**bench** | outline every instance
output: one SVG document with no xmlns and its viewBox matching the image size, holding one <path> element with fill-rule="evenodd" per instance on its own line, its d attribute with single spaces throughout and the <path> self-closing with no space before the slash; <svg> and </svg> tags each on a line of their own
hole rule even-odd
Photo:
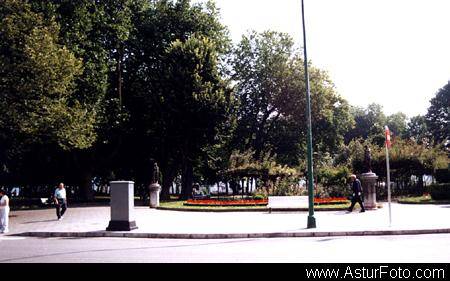
<svg viewBox="0 0 450 281">
<path fill-rule="evenodd" d="M 268 199 L 268 207 L 269 209 L 276 208 L 286 209 L 301 208 L 308 208 L 308 196 L 269 196 Z"/>
<path fill-rule="evenodd" d="M 208 199 L 211 197 L 208 195 L 192 195 L 192 199 L 197 200 Z"/>
</svg>

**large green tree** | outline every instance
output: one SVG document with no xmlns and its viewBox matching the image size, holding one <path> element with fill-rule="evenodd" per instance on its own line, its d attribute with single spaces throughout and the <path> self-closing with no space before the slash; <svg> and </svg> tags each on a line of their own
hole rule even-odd
<svg viewBox="0 0 450 281">
<path fill-rule="evenodd" d="M 386 124 L 389 128 L 392 134 L 396 137 L 404 138 L 406 133 L 407 125 L 407 117 L 404 113 L 400 112 L 387 116 L 386 120 Z"/>
<path fill-rule="evenodd" d="M 78 150 L 73 150 L 69 153 L 54 155 L 53 160 L 66 163 L 64 178 L 71 183 L 81 187 L 82 197 L 87 200 L 93 200 L 92 183 L 94 175 L 109 175 L 108 179 L 117 178 L 110 172 L 120 167 L 120 148 L 123 143 L 123 133 L 126 129 L 125 122 L 128 116 L 122 105 L 124 84 L 123 80 L 124 67 L 127 56 L 127 45 L 134 28 L 135 18 L 139 16 L 150 4 L 144 0 L 96 1 L 85 0 L 77 1 L 53 1 L 31 0 L 34 9 L 45 15 L 47 19 L 55 19 L 61 25 L 60 41 L 79 58 L 83 61 L 83 71 L 76 81 L 76 85 L 73 96 L 82 101 L 89 107 L 88 111 L 94 121 L 97 139 L 90 147 Z"/>
<path fill-rule="evenodd" d="M 384 114 L 382 106 L 378 104 L 373 103 L 368 105 L 366 109 L 359 107 L 352 107 L 351 112 L 353 116 L 355 123 L 354 127 L 346 133 L 345 138 L 345 142 L 348 143 L 352 140 L 359 138 L 365 139 L 369 139 L 373 142 L 381 145 L 384 140 L 384 127 L 387 123 L 387 119 L 385 114 Z"/>
<path fill-rule="evenodd" d="M 411 118 L 408 123 L 405 133 L 405 137 L 413 140 L 420 144 L 430 144 L 429 140 L 430 136 L 428 130 L 425 116 L 418 115 Z"/>
<path fill-rule="evenodd" d="M 150 8 L 136 18 L 136 28 L 127 47 L 128 52 L 124 76 L 124 104 L 130 116 L 126 141 L 127 145 L 123 146 L 123 155 L 128 155 L 124 161 L 132 172 L 127 174 L 139 178 L 143 183 L 147 182 L 152 160 L 160 165 L 162 176 L 162 198 L 167 198 L 173 181 L 180 171 L 184 174 L 183 187 L 184 193 L 188 194 L 191 187 L 193 168 L 199 163 L 196 158 L 208 151 L 211 156 L 211 140 L 218 141 L 217 127 L 227 111 L 228 90 L 221 77 L 222 61 L 230 43 L 226 28 L 220 23 L 218 11 L 211 1 L 204 4 L 192 4 L 189 0 L 171 1 L 154 1 Z"/>
<path fill-rule="evenodd" d="M 426 116 L 426 123 L 432 137 L 432 139 L 435 144 L 439 144 L 444 143 L 449 140 L 450 132 L 450 80 L 445 86 L 438 91 L 436 95 L 431 101 L 431 105 L 428 109 Z"/>
<path fill-rule="evenodd" d="M 9 152 L 14 151 L 14 163 L 18 165 L 24 153 L 38 153 L 33 150 L 37 145 L 53 147 L 60 151 L 82 150 L 91 147 L 97 139 L 95 113 L 91 111 L 90 104 L 75 94 L 77 89 L 76 82 L 82 75 L 84 68 L 80 59 L 69 49 L 60 42 L 60 26 L 53 18 L 47 19 L 42 14 L 32 11 L 31 6 L 23 1 L 6 0 L 0 3 L 0 77 L 0 110 L 5 113 L 0 118 L 3 161 L 8 160 Z"/>
<path fill-rule="evenodd" d="M 285 164 L 298 165 L 306 150 L 306 94 L 304 82 L 304 66 L 299 52 L 295 50 L 292 38 L 286 34 L 268 31 L 261 33 L 252 32 L 245 36 L 235 48 L 232 62 L 234 74 L 233 79 L 236 83 L 236 92 L 239 103 L 237 116 L 238 120 L 235 136 L 235 146 L 242 151 L 253 150 L 257 159 L 266 152 L 270 151 L 276 154 L 279 161 Z M 323 71 L 310 65 L 310 72 L 312 104 L 312 118 L 315 150 L 322 154 L 335 151 L 343 141 L 343 136 L 352 122 L 349 113 L 349 107 L 346 101 L 336 94 L 334 87 L 327 74 Z"/>
</svg>

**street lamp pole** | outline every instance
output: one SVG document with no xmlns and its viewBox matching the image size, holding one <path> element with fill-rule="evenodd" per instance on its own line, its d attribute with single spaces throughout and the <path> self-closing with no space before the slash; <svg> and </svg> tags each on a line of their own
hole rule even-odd
<svg viewBox="0 0 450 281">
<path fill-rule="evenodd" d="M 314 188 L 313 165 L 313 161 L 312 154 L 313 156 L 312 139 L 312 133 L 311 110 L 311 105 L 310 88 L 308 68 L 308 64 L 306 42 L 306 30 L 305 25 L 304 6 L 304 2 L 305 1 L 301 0 L 302 12 L 303 39 L 304 53 L 305 82 L 306 86 L 307 112 L 307 145 L 308 179 L 309 215 L 308 214 L 307 228 L 316 228 L 316 220 L 314 216 Z"/>
</svg>

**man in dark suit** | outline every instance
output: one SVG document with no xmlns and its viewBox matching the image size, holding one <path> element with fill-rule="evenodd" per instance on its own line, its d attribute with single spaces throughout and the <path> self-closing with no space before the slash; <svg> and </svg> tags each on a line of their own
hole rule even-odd
<svg viewBox="0 0 450 281">
<path fill-rule="evenodd" d="M 351 175 L 352 189 L 353 193 L 352 196 L 352 200 L 350 208 L 347 210 L 350 212 L 352 212 L 354 207 L 356 203 L 360 203 L 359 204 L 361 208 L 361 212 L 365 212 L 365 209 L 362 200 L 363 192 L 360 180 L 358 179 L 357 179 L 356 175 Z"/>
</svg>

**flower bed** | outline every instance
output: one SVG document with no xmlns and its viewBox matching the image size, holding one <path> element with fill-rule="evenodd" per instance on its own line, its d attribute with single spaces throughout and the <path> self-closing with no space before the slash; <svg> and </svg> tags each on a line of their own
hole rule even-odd
<svg viewBox="0 0 450 281">
<path fill-rule="evenodd" d="M 182 205 L 189 206 L 218 206 L 218 207 L 222 206 L 226 207 L 227 206 L 233 207 L 244 206 L 268 206 L 268 199 L 190 199 Z M 329 198 L 314 198 L 314 205 L 332 205 L 345 204 L 349 203 L 349 199 L 342 197 L 333 197 Z"/>
<path fill-rule="evenodd" d="M 349 203 L 349 201 L 347 198 L 343 197 L 332 197 L 328 198 L 314 198 L 314 204 L 317 205 L 327 205 L 344 204 Z"/>
<path fill-rule="evenodd" d="M 227 200 L 207 199 L 190 199 L 182 205 L 191 206 L 265 206 L 269 203 L 267 199 L 262 199 L 254 200 L 250 199 L 240 200 Z"/>
</svg>

